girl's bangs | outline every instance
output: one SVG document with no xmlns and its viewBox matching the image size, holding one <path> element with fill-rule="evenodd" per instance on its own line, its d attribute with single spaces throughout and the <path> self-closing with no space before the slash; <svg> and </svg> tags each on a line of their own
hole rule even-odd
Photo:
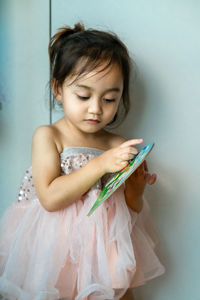
<svg viewBox="0 0 200 300">
<path fill-rule="evenodd" d="M 110 68 L 114 63 L 117 63 L 119 66 L 119 62 L 116 60 L 111 56 L 106 55 L 108 56 L 103 55 L 105 56 L 95 58 L 87 57 L 83 57 L 79 60 L 74 69 L 69 76 L 75 78 L 70 84 L 72 84 L 82 77 L 84 77 L 95 70 L 96 70 L 95 74 L 93 75 L 103 72 L 108 69 L 108 73 Z"/>
</svg>

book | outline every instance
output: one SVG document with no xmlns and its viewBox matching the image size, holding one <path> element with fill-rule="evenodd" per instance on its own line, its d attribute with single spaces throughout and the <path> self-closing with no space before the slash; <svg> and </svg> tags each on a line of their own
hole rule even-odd
<svg viewBox="0 0 200 300">
<path fill-rule="evenodd" d="M 151 142 L 141 149 L 137 155 L 132 159 L 128 162 L 127 166 L 126 166 L 121 170 L 118 172 L 114 173 L 109 180 L 104 186 L 99 196 L 92 207 L 87 215 L 88 216 L 90 216 L 99 205 L 101 204 L 113 194 L 125 181 L 143 162 L 149 153 L 150 153 L 154 146 L 154 142 Z"/>
</svg>

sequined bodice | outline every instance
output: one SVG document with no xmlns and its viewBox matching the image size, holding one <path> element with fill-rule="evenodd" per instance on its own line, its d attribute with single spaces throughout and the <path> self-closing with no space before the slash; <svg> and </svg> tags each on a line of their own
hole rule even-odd
<svg viewBox="0 0 200 300">
<path fill-rule="evenodd" d="M 80 147 L 68 147 L 70 148 L 65 148 L 61 154 L 60 152 L 61 171 L 61 175 L 69 174 L 85 165 L 85 164 L 96 156 L 100 155 L 105 151 L 103 150 L 94 148 Z M 22 181 L 17 199 L 18 202 L 27 202 L 28 200 L 32 200 L 36 198 L 37 198 L 32 176 L 32 166 L 26 170 L 24 177 Z M 93 185 L 92 189 L 101 189 L 102 185 L 102 181 L 98 180 L 94 186 Z"/>
</svg>

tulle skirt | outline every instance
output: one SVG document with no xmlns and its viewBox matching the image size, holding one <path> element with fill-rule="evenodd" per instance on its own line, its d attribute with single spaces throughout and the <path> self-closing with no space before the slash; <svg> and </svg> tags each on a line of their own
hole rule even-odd
<svg viewBox="0 0 200 300">
<path fill-rule="evenodd" d="M 89 300 L 120 299 L 128 288 L 135 287 L 143 284 L 147 281 L 160 275 L 164 272 L 164 268 L 154 251 L 155 246 L 158 242 L 157 235 L 149 215 L 149 207 L 145 199 L 142 211 L 138 214 L 127 207 L 124 196 L 124 190 L 121 186 L 112 196 L 96 209 L 92 215 L 88 217 L 87 214 L 97 197 L 96 191 L 92 190 L 79 200 L 63 210 L 55 212 L 49 212 L 44 209 L 37 198 L 27 203 L 14 203 L 7 210 L 1 220 L 0 235 L 0 294 L 10 300 L 28 300 L 85 299 L 90 295 Z"/>
</svg>

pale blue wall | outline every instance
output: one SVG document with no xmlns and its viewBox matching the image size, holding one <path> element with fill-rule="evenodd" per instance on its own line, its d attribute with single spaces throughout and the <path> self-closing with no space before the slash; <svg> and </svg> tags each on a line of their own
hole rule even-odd
<svg viewBox="0 0 200 300">
<path fill-rule="evenodd" d="M 199 35 L 200 21 L 200 1 L 168 0 L 164 1 L 152 0 L 125 0 L 104 0 L 100 1 L 78 0 L 69 1 L 61 0 L 53 0 L 52 15 L 52 22 L 53 32 L 64 24 L 71 25 L 78 21 L 83 21 L 86 27 L 94 27 L 100 29 L 111 30 L 117 33 L 128 46 L 132 56 L 137 62 L 140 72 L 142 88 L 140 101 L 135 103 L 127 120 L 119 131 L 127 137 L 143 137 L 146 143 L 154 140 L 156 145 L 148 161 L 151 171 L 156 171 L 159 177 L 157 183 L 146 190 L 146 195 L 150 204 L 155 222 L 160 233 L 161 245 L 159 249 L 160 255 L 166 267 L 166 274 L 158 279 L 153 280 L 144 286 L 136 289 L 134 293 L 136 300 L 200 300 L 199 282 L 200 258 L 200 214 L 199 185 L 200 179 L 198 150 L 200 146 L 199 132 L 200 124 L 200 91 L 199 87 L 200 71 L 200 39 Z"/>
<path fill-rule="evenodd" d="M 9 0 L 1 0 L 0 3 L 0 72 L 0 100 L 2 108 L 0 111 L 0 159 L 1 165 L 0 184 L 1 196 L 0 213 L 1 215 L 6 207 L 15 200 L 25 169 L 29 167 L 31 163 L 31 140 L 34 129 L 41 124 L 49 123 L 49 111 L 45 104 L 45 98 L 49 99 L 45 87 L 49 77 L 49 72 L 47 50 L 49 38 L 49 0 L 41 1 L 37 0 L 31 1 L 19 0 L 15 1 Z"/>
</svg>

